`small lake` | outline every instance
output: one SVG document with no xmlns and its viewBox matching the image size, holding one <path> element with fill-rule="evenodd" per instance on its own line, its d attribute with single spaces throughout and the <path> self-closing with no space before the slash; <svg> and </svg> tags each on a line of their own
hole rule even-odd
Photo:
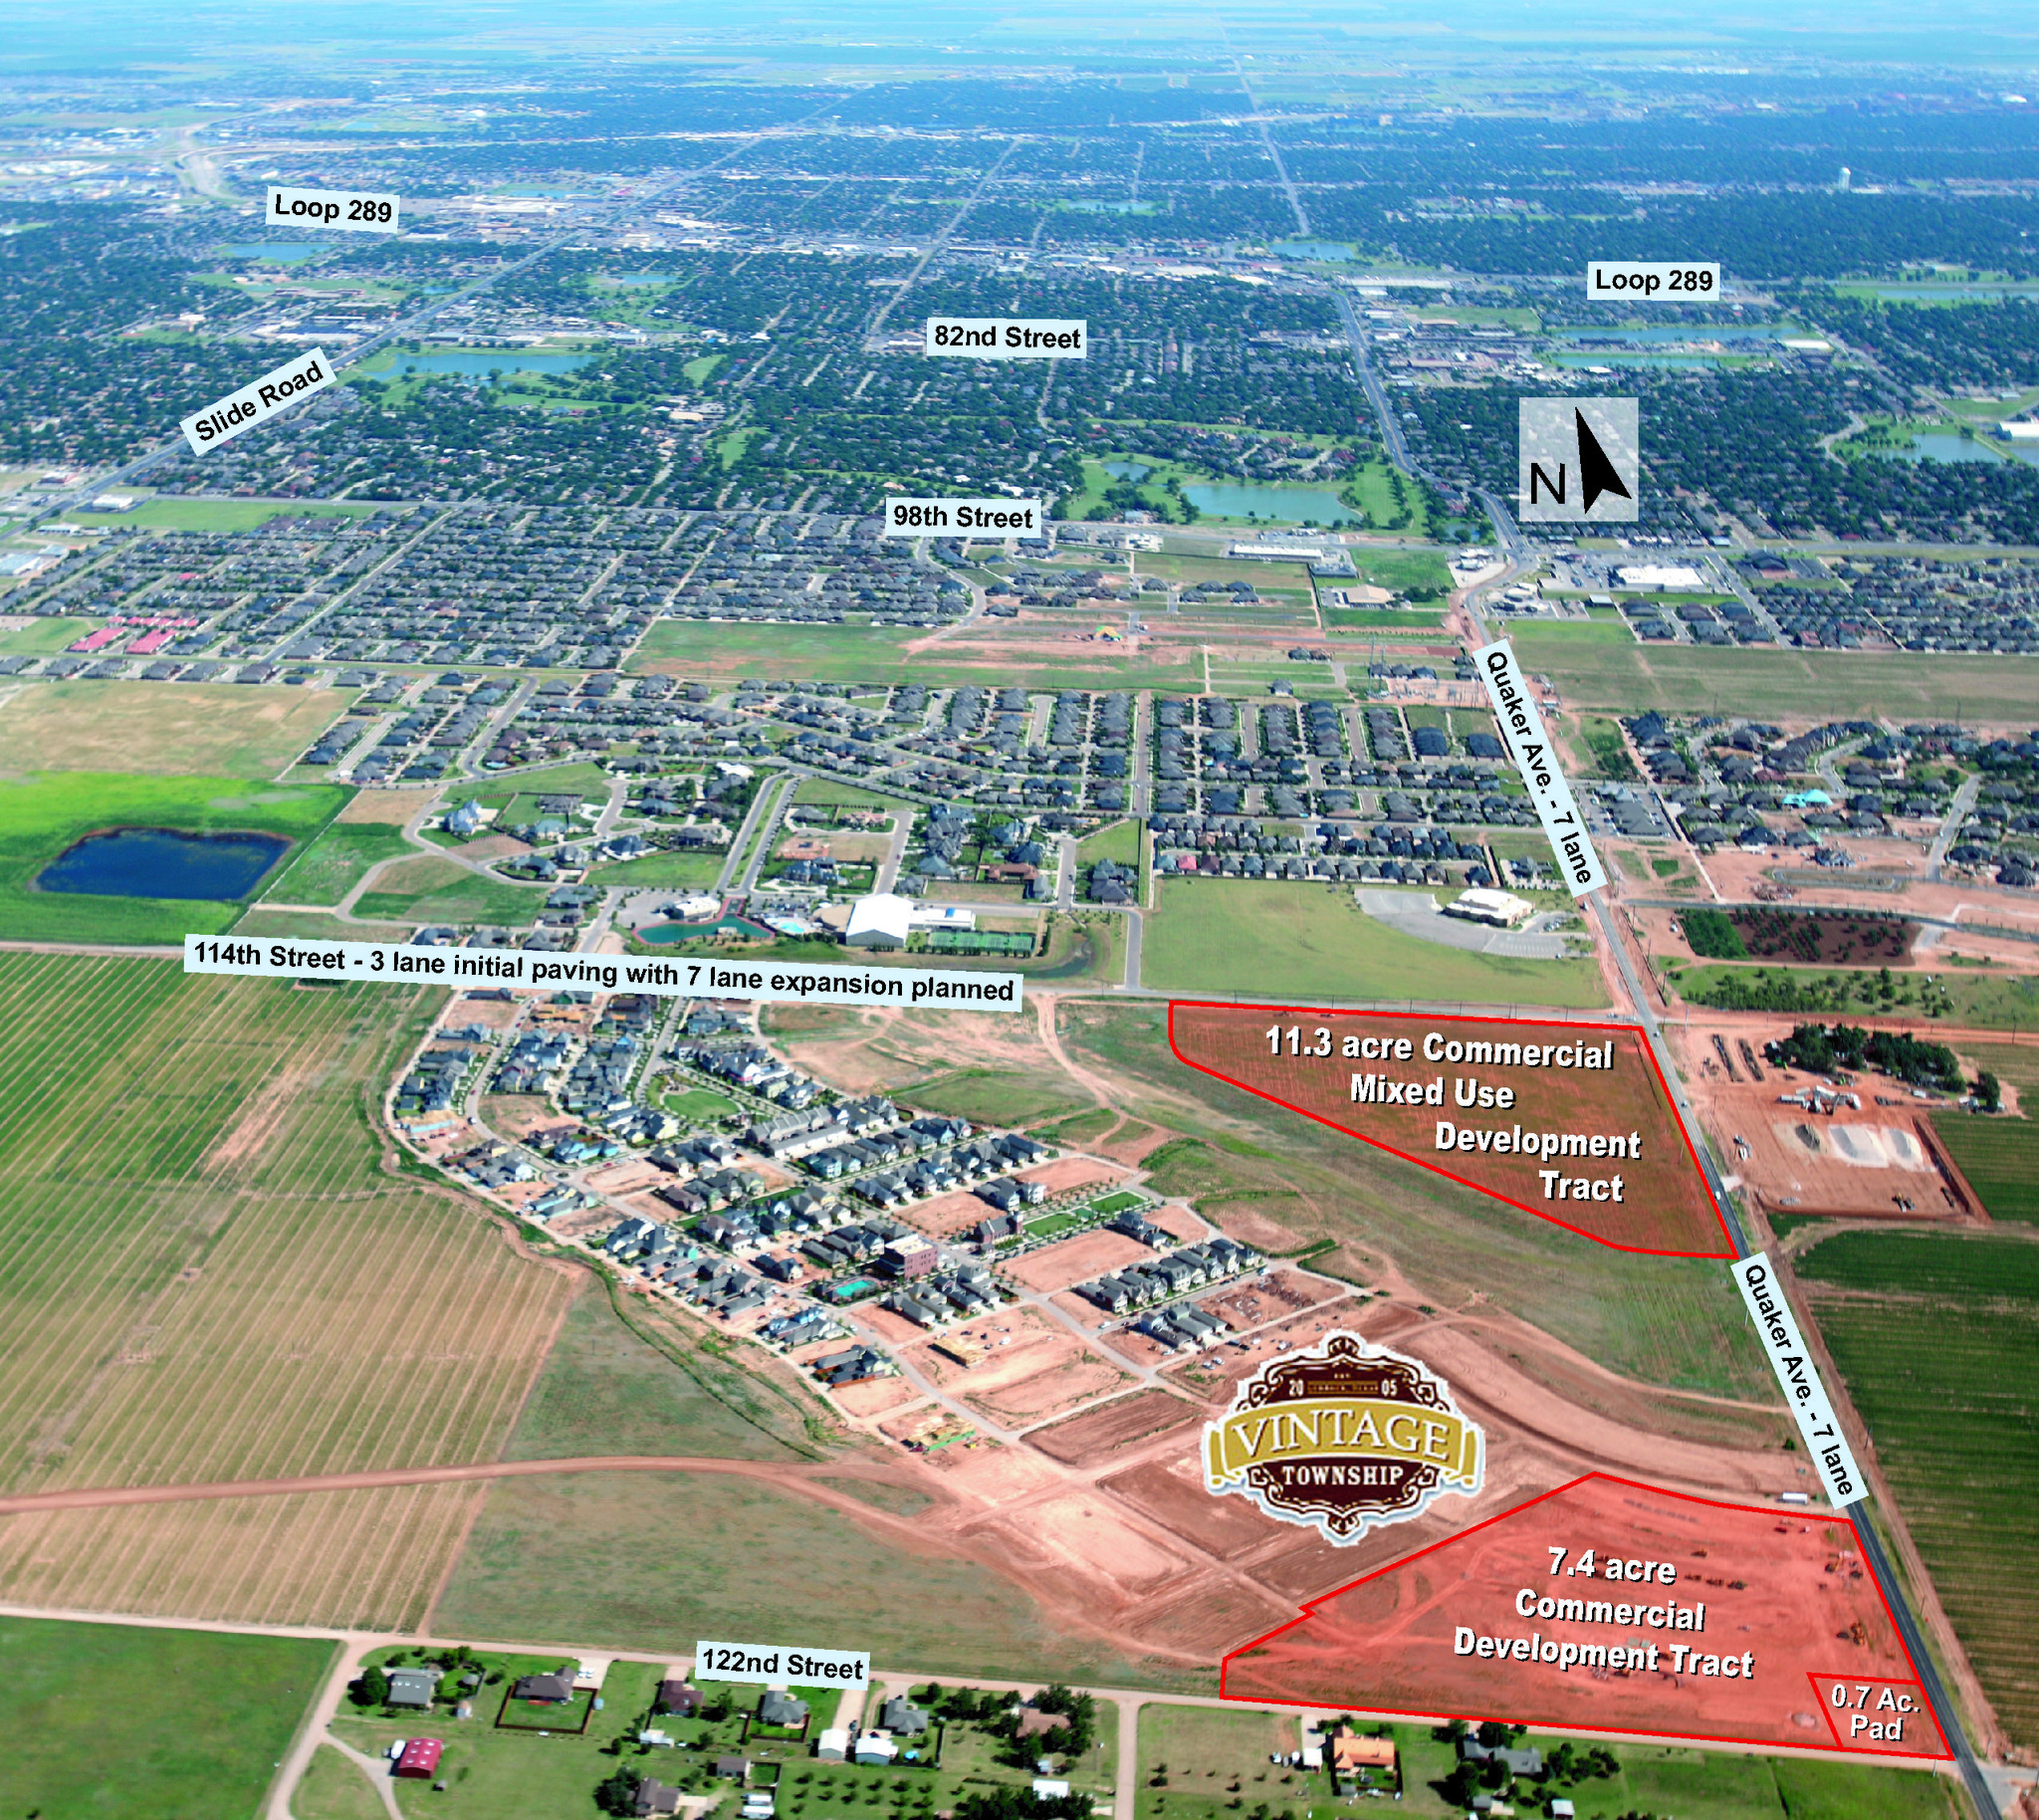
<svg viewBox="0 0 2039 1820">
<path fill-rule="evenodd" d="M 1912 449 L 1887 451 L 1903 460 L 1944 463 L 2021 461 L 2031 465 L 2039 465 L 2039 448 L 2029 444 L 2008 444 L 1986 436 L 1964 437 L 1954 430 L 1915 433 Z"/>
<path fill-rule="evenodd" d="M 1287 241 L 1276 243 L 1272 251 L 1285 258 L 1336 262 L 1351 262 L 1357 258 L 1356 247 L 1349 243 L 1335 243 L 1313 240 L 1303 241 Z"/>
<path fill-rule="evenodd" d="M 1294 525 L 1310 519 L 1319 525 L 1364 524 L 1364 517 L 1343 504 L 1332 490 L 1306 487 L 1226 483 L 1186 485 L 1183 494 L 1201 513 L 1224 518 L 1261 521 L 1269 524 Z"/>
<path fill-rule="evenodd" d="M 134 826 L 87 835 L 43 869 L 34 883 L 45 892 L 232 902 L 245 896 L 291 847 L 288 837 L 264 833 L 200 834 Z"/>
<path fill-rule="evenodd" d="M 567 373 L 588 364 L 594 356 L 590 353 L 550 352 L 523 348 L 453 350 L 397 354 L 392 367 L 383 370 L 400 375 L 415 373 L 450 374 L 470 378 L 484 378 L 494 369 L 506 374 L 519 371 L 552 374 Z"/>
<path fill-rule="evenodd" d="M 672 274 L 642 272 L 608 277 L 607 282 L 618 287 L 657 287 L 675 285 L 679 280 Z"/>
<path fill-rule="evenodd" d="M 300 262 L 325 249 L 319 243 L 237 243 L 217 248 L 217 255 L 222 258 L 290 264 Z"/>
<path fill-rule="evenodd" d="M 1141 482 L 1155 471 L 1151 466 L 1131 461 L 1107 461 L 1100 464 L 1105 472 L 1122 481 Z"/>
<path fill-rule="evenodd" d="M 1994 302 L 2014 297 L 2032 298 L 2035 294 L 2032 288 L 2009 285 L 1898 285 L 1878 287 L 1873 294 L 1882 302 L 1932 301 L 1981 301 Z"/>
</svg>

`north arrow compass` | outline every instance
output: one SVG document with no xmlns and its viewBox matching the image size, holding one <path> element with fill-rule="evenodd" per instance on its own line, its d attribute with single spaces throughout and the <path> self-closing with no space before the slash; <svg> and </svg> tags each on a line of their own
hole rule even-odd
<svg viewBox="0 0 2039 1820">
<path fill-rule="evenodd" d="M 1522 522 L 1636 522 L 1639 516 L 1640 473 L 1639 404 L 1635 398 L 1524 398 L 1518 401 L 1519 432 L 1517 514 Z"/>
</svg>

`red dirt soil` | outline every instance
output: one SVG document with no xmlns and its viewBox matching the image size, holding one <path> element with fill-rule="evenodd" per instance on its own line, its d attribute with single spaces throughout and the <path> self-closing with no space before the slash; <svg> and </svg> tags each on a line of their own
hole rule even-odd
<svg viewBox="0 0 2039 1820">
<path fill-rule="evenodd" d="M 1613 1249 L 1659 1254 L 1731 1256 L 1732 1251 L 1680 1118 L 1641 1032 L 1628 1025 L 1406 1014 L 1268 1010 L 1171 1003 L 1170 1045 L 1186 1064 Z M 1640 1136 L 1641 1157 L 1607 1159 L 1437 1149 L 1439 1122 L 1511 1136 L 1518 1125 L 1527 1133 Z M 1610 1069 L 1471 1065 L 1423 1059 L 1425 1039 L 1434 1030 L 1446 1041 L 1541 1045 L 1614 1044 Z M 1443 1104 L 1353 1103 L 1351 1081 L 1368 1072 L 1423 1085 L 1442 1080 Z M 1554 1169 L 1570 1180 L 1622 1181 L 1622 1201 L 1549 1199 L 1540 1172 Z M 1270 1053 L 1266 1029 L 1301 1022 L 1307 1049 L 1320 1026 L 1330 1032 L 1328 1055 Z M 1346 1044 L 1370 1038 L 1413 1041 L 1413 1059 L 1382 1062 L 1345 1055 Z M 1455 1102 L 1460 1083 L 1516 1092 L 1512 1107 L 1464 1107 Z"/>
<path fill-rule="evenodd" d="M 1226 1657 L 1222 1682 L 1225 1698 L 1478 1719 L 1495 1713 L 1539 1727 L 1637 1733 L 1788 1747 L 1833 1748 L 1808 1675 L 1859 1685 L 1911 1681 L 1917 1674 L 1863 1559 L 1852 1523 L 1834 1513 L 1729 1505 L 1596 1474 L 1586 1476 L 1309 1604 L 1303 1617 Z M 1521 1595 L 1705 1609 L 1703 1631 L 1517 1614 Z M 1613 1669 L 1461 1654 L 1471 1635 L 1537 1648 L 1657 1646 L 1657 1668 Z M 1914 1737 L 1915 1717 L 1903 1736 L 1854 1746 L 1886 1753 L 1948 1755 L 1935 1730 Z M 1674 1583 L 1636 1576 L 1613 1584 L 1603 1576 L 1614 1559 L 1671 1565 Z M 1560 1547 L 1568 1568 L 1595 1550 L 1591 1575 L 1553 1574 L 1551 1549 Z M 1702 1652 L 1701 1673 L 1673 1673 L 1679 1647 Z M 1703 1672 L 1704 1663 L 1741 1664 L 1747 1653 L 1750 1678 Z"/>
</svg>

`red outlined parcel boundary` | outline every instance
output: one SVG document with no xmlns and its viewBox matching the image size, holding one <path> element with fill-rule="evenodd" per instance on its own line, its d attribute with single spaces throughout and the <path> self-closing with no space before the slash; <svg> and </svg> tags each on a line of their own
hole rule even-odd
<svg viewBox="0 0 2039 1820">
<path fill-rule="evenodd" d="M 1944 1760 L 1951 1754 L 1916 1685 L 1917 1672 L 1848 1516 L 1825 1510 L 1728 1504 L 1591 1473 L 1310 1602 L 1299 1617 L 1226 1655 L 1221 1672 L 1222 1698 L 1423 1717 L 1494 1718 L 1560 1730 Z M 1827 1706 L 1835 1686 L 1870 1689 L 1861 1710 L 1886 1727 L 1876 1738 Z"/>
<path fill-rule="evenodd" d="M 1661 1255 L 1732 1257 L 1733 1247 L 1655 1056 L 1641 1031 L 1628 1024 L 1419 1013 L 1289 1010 L 1172 1000 L 1169 1013 L 1170 1047 L 1184 1064 L 1614 1250 Z"/>
</svg>

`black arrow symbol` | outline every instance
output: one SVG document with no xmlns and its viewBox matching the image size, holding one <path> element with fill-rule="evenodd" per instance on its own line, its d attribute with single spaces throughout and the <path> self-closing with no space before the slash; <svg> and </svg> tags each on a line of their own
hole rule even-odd
<svg viewBox="0 0 2039 1820">
<path fill-rule="evenodd" d="M 1582 510 L 1589 514 L 1602 493 L 1611 493 L 1625 500 L 1634 499 L 1616 466 L 1595 435 L 1581 411 L 1575 410 L 1581 479 L 1584 497 Z"/>
</svg>

